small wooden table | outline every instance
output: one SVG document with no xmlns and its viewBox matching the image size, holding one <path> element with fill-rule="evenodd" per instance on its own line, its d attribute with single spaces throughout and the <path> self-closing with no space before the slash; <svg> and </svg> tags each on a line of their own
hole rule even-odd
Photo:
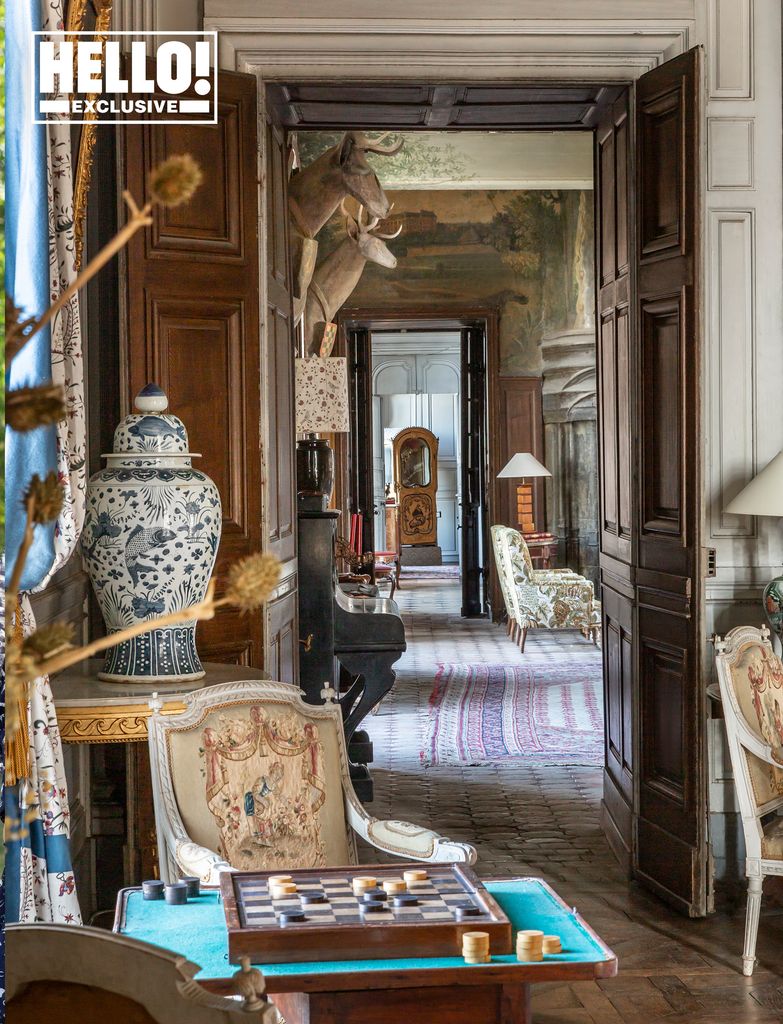
<svg viewBox="0 0 783 1024">
<path fill-rule="evenodd" d="M 529 551 L 535 568 L 540 569 L 548 569 L 552 568 L 557 555 L 558 543 L 558 537 L 550 533 L 522 534 Z"/>
<path fill-rule="evenodd" d="M 519 963 L 514 955 L 493 956 L 489 964 L 467 965 L 460 956 L 374 960 L 257 964 L 264 974 L 268 993 L 289 1024 L 439 1024 L 530 1024 L 530 987 L 537 982 L 564 980 L 573 981 L 612 977 L 617 973 L 617 958 L 578 914 L 567 906 L 545 882 L 536 878 L 485 881 L 486 888 L 509 918 L 515 931 L 533 927 L 561 937 L 563 952 L 536 963 Z M 235 967 L 228 961 L 228 937 L 224 912 L 215 891 L 206 891 L 183 907 L 169 906 L 162 901 L 144 901 L 138 888 L 119 892 L 114 931 L 175 951 L 202 968 L 195 980 L 211 991 L 230 995 Z"/>
</svg>

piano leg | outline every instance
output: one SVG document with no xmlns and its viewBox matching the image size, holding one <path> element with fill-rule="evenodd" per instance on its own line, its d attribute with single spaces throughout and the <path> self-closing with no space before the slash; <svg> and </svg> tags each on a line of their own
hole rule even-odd
<svg viewBox="0 0 783 1024">
<path fill-rule="evenodd" d="M 357 733 L 357 728 L 368 714 L 375 708 L 392 689 L 396 676 L 392 666 L 399 657 L 399 651 L 370 653 L 365 652 L 340 652 L 341 680 L 345 671 L 356 677 L 340 699 L 350 762 L 350 774 L 359 798 L 364 802 L 372 801 L 372 780 L 366 764 L 372 760 L 372 744 L 364 729 Z"/>
</svg>

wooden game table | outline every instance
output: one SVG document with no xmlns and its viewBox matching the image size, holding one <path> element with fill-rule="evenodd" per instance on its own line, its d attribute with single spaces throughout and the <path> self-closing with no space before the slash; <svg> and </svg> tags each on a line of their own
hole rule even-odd
<svg viewBox="0 0 783 1024">
<path fill-rule="evenodd" d="M 265 977 L 268 992 L 289 1024 L 475 1024 L 531 1024 L 530 987 L 537 982 L 592 980 L 617 974 L 617 958 L 574 909 L 570 909 L 544 881 L 534 878 L 484 881 L 487 888 L 512 922 L 514 930 L 536 928 L 561 937 L 563 952 L 536 963 L 519 963 L 515 955 L 493 956 L 489 964 L 467 965 L 461 957 L 408 958 L 294 963 L 258 964 Z M 209 991 L 232 994 L 231 977 L 237 968 L 228 961 L 228 938 L 223 908 L 215 890 L 208 890 L 185 906 L 170 906 L 161 901 L 144 901 L 139 888 L 126 888 L 119 892 L 114 931 L 177 952 L 202 968 L 195 979 Z"/>
</svg>

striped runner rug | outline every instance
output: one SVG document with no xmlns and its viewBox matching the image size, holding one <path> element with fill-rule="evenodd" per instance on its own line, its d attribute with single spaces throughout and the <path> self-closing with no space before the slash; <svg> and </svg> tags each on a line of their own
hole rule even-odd
<svg viewBox="0 0 783 1024">
<path fill-rule="evenodd" d="M 601 766 L 604 762 L 602 662 L 599 657 L 530 658 L 524 666 L 445 664 L 439 667 L 430 701 L 426 744 L 420 758 L 424 765 L 478 765 L 514 761 L 521 766 L 578 765 Z"/>
</svg>

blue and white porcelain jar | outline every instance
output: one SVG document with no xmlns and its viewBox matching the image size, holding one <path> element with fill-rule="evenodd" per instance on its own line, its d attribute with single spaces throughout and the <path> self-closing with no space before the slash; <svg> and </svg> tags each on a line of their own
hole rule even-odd
<svg viewBox="0 0 783 1024">
<path fill-rule="evenodd" d="M 217 487 L 207 476 L 192 467 L 186 430 L 181 420 L 167 412 L 168 399 L 156 384 L 148 384 L 135 398 L 137 412 L 126 417 L 115 430 L 113 454 L 105 455 L 107 467 L 93 476 L 88 485 L 81 549 L 109 634 L 163 614 L 181 610 L 203 600 L 214 565 L 221 532 L 221 504 Z M 112 681 L 188 681 L 205 675 L 195 647 L 195 621 L 184 624 L 159 628 L 123 642 L 109 650 L 100 679 Z"/>
</svg>

